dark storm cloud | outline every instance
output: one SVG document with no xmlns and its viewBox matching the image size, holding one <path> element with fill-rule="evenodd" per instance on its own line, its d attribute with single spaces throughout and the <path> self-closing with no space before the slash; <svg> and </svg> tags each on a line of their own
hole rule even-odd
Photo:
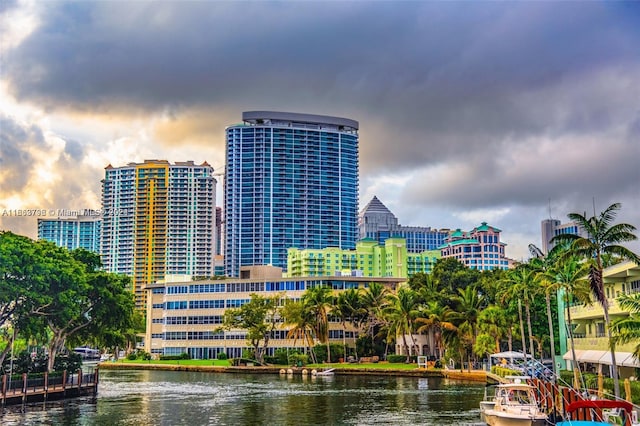
<svg viewBox="0 0 640 426">
<path fill-rule="evenodd" d="M 52 3 L 44 5 L 42 25 L 8 57 L 7 77 L 16 96 L 55 108 L 114 110 L 129 108 L 161 110 L 169 105 L 178 109 L 201 104 L 224 105 L 238 110 L 268 107 L 350 116 L 361 121 L 363 136 L 363 172 L 375 168 L 417 167 L 454 156 L 482 151 L 500 144 L 503 135 L 526 137 L 557 125 L 556 131 L 588 130 L 607 118 L 594 104 L 591 111 L 558 124 L 553 105 L 518 103 L 518 96 L 560 86 L 569 78 L 582 78 L 613 64 L 638 65 L 637 41 L 640 30 L 634 27 L 634 17 L 621 7 L 596 3 L 580 4 L 548 3 L 539 4 L 399 3 L 302 3 L 122 2 Z M 380 138 L 366 131 L 369 123 L 379 123 L 386 130 Z M 404 144 L 404 151 L 389 148 Z"/>
<path fill-rule="evenodd" d="M 640 5 L 629 2 L 522 2 L 518 3 L 422 2 L 84 2 L 47 2 L 41 5 L 40 26 L 16 48 L 5 55 L 4 77 L 16 98 L 53 109 L 116 114 L 170 112 L 177 122 L 190 110 L 231 112 L 239 119 L 242 110 L 275 109 L 344 116 L 361 121 L 361 173 L 364 180 L 376 174 L 414 171 L 419 177 L 409 181 L 401 199 L 404 204 L 428 206 L 435 203 L 460 208 L 545 205 L 549 198 L 560 199 L 569 208 L 588 199 L 637 199 L 640 177 L 633 161 L 639 157 L 640 99 Z M 188 141 L 188 132 L 180 131 L 174 140 Z M 223 134 L 210 137 L 221 145 Z"/>
<path fill-rule="evenodd" d="M 13 120 L 11 117 L 0 115 L 0 187 L 6 190 L 19 191 L 23 189 L 29 181 L 30 175 L 35 165 L 33 157 L 30 152 L 30 148 L 42 148 L 45 144 L 43 135 L 41 129 L 34 125 L 25 126 Z"/>
</svg>

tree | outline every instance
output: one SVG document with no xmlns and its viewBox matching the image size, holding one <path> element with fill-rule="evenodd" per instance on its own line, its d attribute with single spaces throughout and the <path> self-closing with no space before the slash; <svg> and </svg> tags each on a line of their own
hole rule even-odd
<svg viewBox="0 0 640 426">
<path fill-rule="evenodd" d="M 571 257 L 559 256 L 548 270 L 543 273 L 544 280 L 548 282 L 549 287 L 557 289 L 560 293 L 564 295 L 564 306 L 566 307 L 567 323 L 570 327 L 569 331 L 570 345 L 572 354 L 573 368 L 577 368 L 577 359 L 575 351 L 575 346 L 571 324 L 570 302 L 574 299 L 589 302 L 589 290 L 587 276 L 589 268 L 587 264 L 581 263 L 575 256 Z"/>
<path fill-rule="evenodd" d="M 571 251 L 580 257 L 586 260 L 589 265 L 589 280 L 592 294 L 596 300 L 603 308 L 605 327 L 607 331 L 612 361 L 612 376 L 614 383 L 614 392 L 616 397 L 620 396 L 619 380 L 615 355 L 615 341 L 612 337 L 607 299 L 605 295 L 603 277 L 604 257 L 611 255 L 640 264 L 640 257 L 619 243 L 634 241 L 638 237 L 634 234 L 636 227 L 625 223 L 613 224 L 618 212 L 621 207 L 621 203 L 613 203 L 598 215 L 587 218 L 585 214 L 571 213 L 567 216 L 588 234 L 586 238 L 573 234 L 565 234 L 554 237 L 551 242 L 562 242 L 567 241 L 571 243 Z"/>
<path fill-rule="evenodd" d="M 327 362 L 331 363 L 331 358 L 329 340 L 329 312 L 334 303 L 334 298 L 331 287 L 325 286 L 310 287 L 302 296 L 302 302 L 305 310 L 311 313 L 313 320 L 313 325 L 316 338 L 322 343 L 325 343 L 327 348 Z"/>
<path fill-rule="evenodd" d="M 619 307 L 629 310 L 630 314 L 629 316 L 615 321 L 612 324 L 612 333 L 616 343 L 625 344 L 633 342 L 638 342 L 633 352 L 635 359 L 640 359 L 640 293 L 636 293 L 632 295 L 623 294 L 618 299 Z"/>
<path fill-rule="evenodd" d="M 499 306 L 492 305 L 481 311 L 478 316 L 478 328 L 480 333 L 485 334 L 493 338 L 494 352 L 500 352 L 500 342 L 505 334 L 509 333 L 510 326 L 506 310 Z"/>
<path fill-rule="evenodd" d="M 312 312 L 306 308 L 302 301 L 297 301 L 287 300 L 280 313 L 284 320 L 285 324 L 291 326 L 287 335 L 288 338 L 294 338 L 294 346 L 298 338 L 302 340 L 304 349 L 309 348 L 311 357 L 313 363 L 317 362 L 313 349 L 314 343 L 314 318 Z"/>
<path fill-rule="evenodd" d="M 465 288 L 471 285 L 477 284 L 481 274 L 478 270 L 468 268 L 463 264 L 454 258 L 438 259 L 435 265 L 432 274 L 432 280 L 438 288 L 456 295 L 459 288 Z"/>
<path fill-rule="evenodd" d="M 533 332 L 531 322 L 531 311 L 530 307 L 532 301 L 535 296 L 538 287 L 535 281 L 538 270 L 531 265 L 527 264 L 520 264 L 515 269 L 508 271 L 506 278 L 502 281 L 505 286 L 503 290 L 503 300 L 508 297 L 515 297 L 518 301 L 519 314 L 521 319 L 521 328 L 523 343 L 523 352 L 526 353 L 526 346 L 524 340 L 524 329 L 522 323 L 522 317 L 520 305 L 521 300 L 524 304 L 527 322 L 530 351 L 532 357 L 534 353 Z"/>
<path fill-rule="evenodd" d="M 363 307 L 366 311 L 366 317 L 365 321 L 367 325 L 367 333 L 371 339 L 371 346 L 375 348 L 375 337 L 380 328 L 384 327 L 386 325 L 386 321 L 383 310 L 387 303 L 388 291 L 386 287 L 380 283 L 374 282 L 370 282 L 362 295 L 362 303 Z"/>
<path fill-rule="evenodd" d="M 46 286 L 44 270 L 41 266 L 40 258 L 41 245 L 26 237 L 7 232 L 0 232 L 0 329 L 6 329 L 10 323 L 12 332 L 7 334 L 7 344 L 0 354 L 0 366 L 11 348 L 16 337 L 29 320 L 31 311 L 37 306 L 43 303 L 43 292 Z"/>
<path fill-rule="evenodd" d="M 414 321 L 419 326 L 416 331 L 422 333 L 432 331 L 434 335 L 435 344 L 438 351 L 438 359 L 442 358 L 444 354 L 443 341 L 442 335 L 444 330 L 455 331 L 458 329 L 453 322 L 458 316 L 456 312 L 447 306 L 435 301 L 430 301 L 423 309 L 419 310 L 418 316 Z"/>
<path fill-rule="evenodd" d="M 72 252 L 45 241 L 37 241 L 44 246 L 43 255 L 39 260 L 46 273 L 46 279 L 48 286 L 44 292 L 44 303 L 32 310 L 32 321 L 50 330 L 48 370 L 53 371 L 56 355 L 64 347 L 66 340 L 80 334 L 85 338 L 107 330 L 123 328 L 131 324 L 134 306 L 133 296 L 128 289 L 129 283 L 128 278 L 99 270 L 101 265 L 98 255 L 81 249 Z"/>
<path fill-rule="evenodd" d="M 264 362 L 264 356 L 270 340 L 272 332 L 277 328 L 278 320 L 279 319 L 277 314 L 279 297 L 273 297 L 269 298 L 256 294 L 251 294 L 250 300 L 239 308 L 226 310 L 223 319 L 223 328 L 228 330 L 233 329 L 243 329 L 247 331 L 247 341 L 253 348 L 256 361 L 261 364 Z"/>
<path fill-rule="evenodd" d="M 359 289 L 348 289 L 337 296 L 336 303 L 333 309 L 333 314 L 339 318 L 343 327 L 343 344 L 345 357 L 347 353 L 346 334 L 347 326 L 347 322 L 350 322 L 354 328 L 359 327 L 366 317 L 366 311 L 363 307 Z"/>
<path fill-rule="evenodd" d="M 406 352 L 406 362 L 410 363 L 412 350 L 408 345 L 406 337 L 408 334 L 412 340 L 412 349 L 415 345 L 413 338 L 414 320 L 418 315 L 415 302 L 415 293 L 409 287 L 400 287 L 397 294 L 388 296 L 389 303 L 382 309 L 389 325 L 389 333 L 394 333 L 396 337 L 401 334 Z"/>
</svg>

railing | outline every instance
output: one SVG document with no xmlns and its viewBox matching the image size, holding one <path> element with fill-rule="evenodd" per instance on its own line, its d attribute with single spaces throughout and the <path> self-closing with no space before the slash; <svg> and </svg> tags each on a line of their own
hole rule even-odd
<svg viewBox="0 0 640 426">
<path fill-rule="evenodd" d="M 26 402 L 29 397 L 37 397 L 46 400 L 49 395 L 59 395 L 66 396 L 67 391 L 75 391 L 78 395 L 82 389 L 92 388 L 94 393 L 97 391 L 98 377 L 98 371 L 97 369 L 92 372 L 83 373 L 81 369 L 72 374 L 68 374 L 66 370 L 60 375 L 55 375 L 51 376 L 46 371 L 42 376 L 36 377 L 24 373 L 20 376 L 6 374 L 2 376 L 1 385 L 1 402 L 3 406 L 8 403 Z"/>
</svg>

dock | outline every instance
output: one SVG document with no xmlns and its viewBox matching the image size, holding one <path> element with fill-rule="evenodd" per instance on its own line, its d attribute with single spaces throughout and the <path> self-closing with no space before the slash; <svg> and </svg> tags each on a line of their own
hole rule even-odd
<svg viewBox="0 0 640 426">
<path fill-rule="evenodd" d="M 8 374 L 2 375 L 2 384 L 0 398 L 1 406 L 24 404 L 34 402 L 45 402 L 49 400 L 55 400 L 87 395 L 95 395 L 97 391 L 99 379 L 99 372 L 97 368 L 93 372 L 85 373 L 80 370 L 69 375 L 65 370 L 62 375 L 50 376 L 45 372 L 42 376 L 36 377 L 30 377 L 25 372 L 17 381 L 14 377 L 11 381 Z"/>
</svg>

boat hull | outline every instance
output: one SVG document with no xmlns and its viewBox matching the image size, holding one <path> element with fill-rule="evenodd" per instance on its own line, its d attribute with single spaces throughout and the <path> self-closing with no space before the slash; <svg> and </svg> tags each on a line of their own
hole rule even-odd
<svg viewBox="0 0 640 426">
<path fill-rule="evenodd" d="M 502 413 L 497 413 L 490 410 L 485 410 L 482 416 L 484 421 L 490 426 L 547 426 L 546 416 L 537 418 L 524 417 L 517 417 L 513 414 L 505 415 Z"/>
</svg>

